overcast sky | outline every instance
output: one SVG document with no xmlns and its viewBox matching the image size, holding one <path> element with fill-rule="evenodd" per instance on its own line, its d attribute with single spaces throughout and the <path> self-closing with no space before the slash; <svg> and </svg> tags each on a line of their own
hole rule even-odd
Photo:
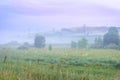
<svg viewBox="0 0 120 80">
<path fill-rule="evenodd" d="M 77 27 L 81 26 L 85 24 L 89 26 L 120 26 L 120 0 L 103 0 L 105 1 L 99 0 L 0 0 L 0 36 L 3 36 L 4 34 L 3 41 L 2 39 L 3 43 L 5 39 L 7 39 L 9 38 L 4 36 L 8 35 L 10 35 L 9 37 L 18 35 L 22 32 L 26 33 L 31 32 L 42 32 L 52 30 L 53 28 L 55 29 L 59 29 L 64 27 L 67 28 L 73 27 Z"/>
</svg>

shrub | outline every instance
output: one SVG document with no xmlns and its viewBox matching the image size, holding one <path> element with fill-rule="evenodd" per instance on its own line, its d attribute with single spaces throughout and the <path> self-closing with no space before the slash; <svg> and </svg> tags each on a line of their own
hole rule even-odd
<svg viewBox="0 0 120 80">
<path fill-rule="evenodd" d="M 120 63 L 119 63 L 115 65 L 116 70 L 117 69 L 120 69 Z"/>
<path fill-rule="evenodd" d="M 23 50 L 25 50 L 29 48 L 26 46 L 21 46 L 19 47 L 18 48 L 18 49 Z"/>
<path fill-rule="evenodd" d="M 105 48 L 110 49 L 120 49 L 118 48 L 120 47 L 115 44 L 110 44 L 106 46 L 105 47 Z"/>
</svg>

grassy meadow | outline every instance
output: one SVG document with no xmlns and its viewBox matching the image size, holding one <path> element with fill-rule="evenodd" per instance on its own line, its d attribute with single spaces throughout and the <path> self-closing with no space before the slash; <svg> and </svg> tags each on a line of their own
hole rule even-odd
<svg viewBox="0 0 120 80">
<path fill-rule="evenodd" d="M 47 49 L 32 49 L 22 50 L 6 48 L 1 48 L 0 51 L 0 80 L 120 80 L 120 52 L 119 50 L 103 49 L 80 49 L 62 48 L 53 48 L 51 51 Z"/>
</svg>

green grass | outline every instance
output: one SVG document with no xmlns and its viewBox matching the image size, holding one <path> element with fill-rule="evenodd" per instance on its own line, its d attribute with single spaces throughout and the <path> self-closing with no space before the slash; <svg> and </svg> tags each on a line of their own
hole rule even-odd
<svg viewBox="0 0 120 80">
<path fill-rule="evenodd" d="M 60 48 L 55 48 L 51 51 L 50 51 L 47 49 L 30 49 L 26 50 L 8 49 L 0 49 L 0 80 L 120 80 L 120 70 L 118 64 L 120 64 L 120 51 L 116 50 L 112 50 L 96 49 L 78 49 Z M 5 63 L 3 63 L 4 57 L 7 56 L 7 59 Z"/>
</svg>

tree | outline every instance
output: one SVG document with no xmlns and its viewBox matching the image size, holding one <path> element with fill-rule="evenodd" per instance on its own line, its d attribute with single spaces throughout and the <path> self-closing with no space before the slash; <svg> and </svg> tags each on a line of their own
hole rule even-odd
<svg viewBox="0 0 120 80">
<path fill-rule="evenodd" d="M 103 46 L 103 40 L 99 37 L 97 38 L 95 38 L 94 43 L 95 44 L 91 47 L 96 48 L 102 48 Z"/>
<path fill-rule="evenodd" d="M 77 48 L 77 43 L 73 41 L 71 41 L 71 48 Z"/>
<path fill-rule="evenodd" d="M 103 40 L 103 45 L 106 46 L 110 45 L 111 44 L 119 45 L 119 35 L 118 31 L 116 27 L 110 27 L 108 32 L 104 35 Z"/>
<path fill-rule="evenodd" d="M 86 38 L 82 38 L 82 39 L 78 41 L 78 48 L 87 48 L 88 42 Z"/>
<path fill-rule="evenodd" d="M 41 35 L 37 35 L 35 38 L 34 42 L 34 46 L 37 48 L 44 48 L 45 46 L 45 37 Z"/>
</svg>

